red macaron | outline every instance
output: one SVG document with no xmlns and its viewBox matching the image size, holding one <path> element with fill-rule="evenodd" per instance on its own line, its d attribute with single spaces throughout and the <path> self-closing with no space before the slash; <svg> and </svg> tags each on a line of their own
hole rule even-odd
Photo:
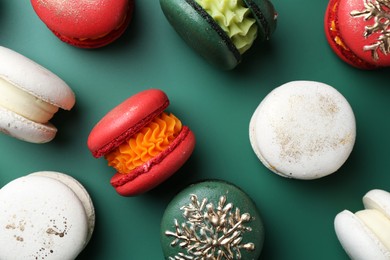
<svg viewBox="0 0 390 260">
<path fill-rule="evenodd" d="M 175 116 L 164 111 L 169 106 L 169 99 L 163 91 L 156 89 L 150 89 L 138 93 L 124 101 L 104 116 L 93 128 L 88 138 L 87 145 L 93 156 L 97 158 L 103 156 L 107 159 L 109 165 L 115 168 L 118 172 L 111 178 L 111 184 L 121 196 L 134 196 L 145 192 L 155 187 L 170 177 L 184 164 L 193 152 L 195 145 L 195 137 L 193 133 L 187 126 L 183 126 Z"/>
<path fill-rule="evenodd" d="M 36 13 L 46 26 L 62 41 L 74 46 L 82 48 L 98 48 L 106 45 L 114 41 L 122 35 L 128 26 L 132 17 L 134 6 L 134 0 L 96 0 L 92 1 L 88 0 L 31 0 L 31 3 Z"/>
<path fill-rule="evenodd" d="M 372 0 L 330 0 L 326 11 L 324 24 L 326 37 L 333 51 L 345 62 L 357 68 L 364 69 L 373 69 L 390 66 L 390 26 L 389 28 L 390 5 L 386 1 Z"/>
</svg>

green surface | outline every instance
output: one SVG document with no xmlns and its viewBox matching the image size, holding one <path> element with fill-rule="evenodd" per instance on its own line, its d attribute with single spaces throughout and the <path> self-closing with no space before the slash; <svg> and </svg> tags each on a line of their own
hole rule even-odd
<svg viewBox="0 0 390 260">
<path fill-rule="evenodd" d="M 28 1 L 0 0 L 0 44 L 19 52 L 55 72 L 69 84 L 77 95 L 76 105 L 72 111 L 58 113 L 52 122 L 60 129 L 55 141 L 40 145 L 26 143 L 0 134 L 0 184 L 3 185 L 13 179 L 38 170 L 62 171 L 76 177 L 89 190 L 96 208 L 96 229 L 92 239 L 78 259 L 163 259 L 159 237 L 160 221 L 165 208 L 174 195 L 190 183 L 203 179 L 212 178 L 224 179 L 237 185 L 250 195 L 259 208 L 265 227 L 265 242 L 261 259 L 283 260 L 288 259 L 348 259 L 337 240 L 333 227 L 334 216 L 345 208 L 356 211 L 362 208 L 361 198 L 369 189 L 380 188 L 390 191 L 389 158 L 390 137 L 388 69 L 379 71 L 361 71 L 345 64 L 336 57 L 327 45 L 323 30 L 323 17 L 327 1 L 272 1 L 279 14 L 278 26 L 270 42 L 254 46 L 244 55 L 242 64 L 232 71 L 222 71 L 208 64 L 186 45 L 170 26 L 162 13 L 158 0 L 136 1 L 134 20 L 124 36 L 113 44 L 99 50 L 86 50 L 74 48 L 59 41 L 39 20 Z M 286 179 L 271 173 L 258 161 L 249 144 L 248 127 L 251 115 L 264 96 L 274 88 L 291 80 L 314 80 L 323 82 L 337 88 L 350 102 L 357 120 L 357 141 L 350 158 L 338 172 L 322 179 L 311 181 L 302 181 Z M 115 170 L 108 167 L 105 160 L 92 158 L 85 144 L 90 130 L 103 115 L 126 98 L 146 88 L 160 88 L 167 93 L 171 101 L 170 110 L 195 132 L 197 143 L 194 154 L 178 174 L 156 189 L 138 197 L 128 198 L 118 196 L 108 182 Z"/>
</svg>

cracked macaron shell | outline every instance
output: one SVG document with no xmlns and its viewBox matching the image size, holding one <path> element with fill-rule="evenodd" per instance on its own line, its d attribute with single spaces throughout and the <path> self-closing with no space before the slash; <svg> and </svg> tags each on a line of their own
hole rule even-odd
<svg viewBox="0 0 390 260">
<path fill-rule="evenodd" d="M 212 64 L 218 67 L 226 70 L 230 70 L 236 67 L 242 61 L 242 56 L 227 35 L 213 19 L 194 0 L 160 0 L 160 4 L 164 14 L 169 22 L 178 34 L 182 37 L 184 41 L 198 53 Z M 255 17 L 259 27 L 259 35 L 261 40 L 268 39 L 270 35 L 265 35 L 268 31 L 271 35 L 276 27 L 276 13 L 271 3 L 267 0 L 245 1 Z M 264 29 L 264 25 L 269 26 Z"/>
<path fill-rule="evenodd" d="M 249 213 L 251 220 L 243 225 L 250 227 L 251 231 L 242 232 L 240 244 L 254 243 L 255 249 L 252 251 L 246 250 L 241 247 L 240 251 L 243 259 L 258 259 L 261 253 L 265 235 L 264 227 L 261 216 L 257 207 L 253 201 L 242 189 L 231 183 L 220 180 L 205 180 L 191 185 L 181 191 L 174 197 L 165 210 L 161 223 L 161 245 L 164 253 L 165 259 L 169 259 L 180 253 L 187 254 L 186 249 L 180 248 L 179 242 L 175 247 L 171 245 L 175 238 L 166 235 L 166 231 L 175 232 L 175 219 L 179 223 L 185 223 L 188 219 L 184 218 L 182 207 L 191 204 L 191 196 L 196 194 L 199 204 L 203 199 L 207 198 L 207 204 L 212 203 L 216 209 L 220 200 L 221 196 L 226 196 L 226 200 L 225 207 L 229 204 L 233 205 L 231 212 L 236 212 L 237 207 L 241 216 L 244 214 Z"/>
</svg>

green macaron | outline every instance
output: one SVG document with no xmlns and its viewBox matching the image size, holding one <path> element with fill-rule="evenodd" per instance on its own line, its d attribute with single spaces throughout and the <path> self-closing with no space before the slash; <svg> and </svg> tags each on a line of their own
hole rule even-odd
<svg viewBox="0 0 390 260">
<path fill-rule="evenodd" d="M 242 56 L 252 45 L 256 40 L 261 42 L 269 39 L 276 28 L 277 15 L 272 3 L 268 0 L 164 0 L 160 0 L 162 10 L 169 22 L 176 31 L 184 40 L 191 47 L 212 64 L 223 69 L 228 70 L 235 68 L 242 61 Z"/>
<path fill-rule="evenodd" d="M 201 182 L 191 185 L 179 193 L 169 204 L 164 213 L 161 224 L 161 242 L 164 255 L 166 259 L 258 259 L 262 249 L 264 238 L 264 229 L 261 217 L 255 204 L 247 194 L 235 185 L 223 181 L 215 180 Z"/>
</svg>

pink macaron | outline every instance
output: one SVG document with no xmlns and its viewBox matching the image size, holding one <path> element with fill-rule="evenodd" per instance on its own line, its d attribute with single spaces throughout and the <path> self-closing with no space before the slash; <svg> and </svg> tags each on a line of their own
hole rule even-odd
<svg viewBox="0 0 390 260">
<path fill-rule="evenodd" d="M 111 178 L 111 184 L 121 196 L 134 196 L 145 192 L 155 187 L 170 177 L 185 163 L 192 153 L 195 145 L 195 137 L 192 131 L 181 123 L 175 116 L 163 111 L 169 106 L 169 99 L 163 91 L 156 89 L 149 89 L 134 95 L 123 102 L 113 109 L 97 123 L 90 133 L 87 143 L 89 149 L 95 158 L 103 156 L 107 159 L 108 165 L 114 167 L 118 172 Z"/>
</svg>

